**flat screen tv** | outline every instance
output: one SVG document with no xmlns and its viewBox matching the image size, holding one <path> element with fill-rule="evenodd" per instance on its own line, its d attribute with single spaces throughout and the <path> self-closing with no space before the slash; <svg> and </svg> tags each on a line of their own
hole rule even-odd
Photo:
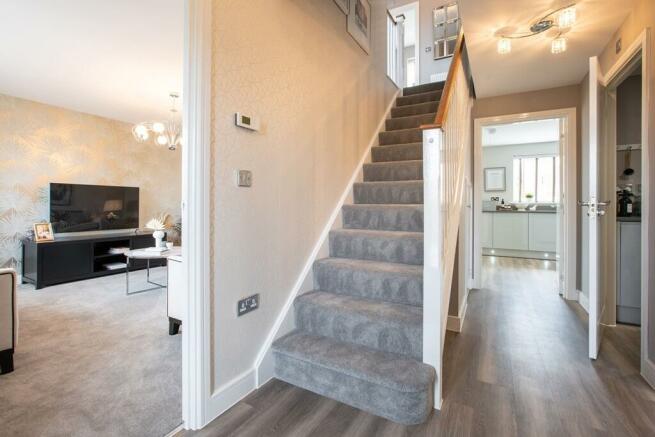
<svg viewBox="0 0 655 437">
<path fill-rule="evenodd" d="M 52 183 L 51 183 L 49 191 L 50 219 L 55 233 L 95 231 L 129 229 L 135 229 L 139 227 L 139 187 L 129 187 Z"/>
</svg>

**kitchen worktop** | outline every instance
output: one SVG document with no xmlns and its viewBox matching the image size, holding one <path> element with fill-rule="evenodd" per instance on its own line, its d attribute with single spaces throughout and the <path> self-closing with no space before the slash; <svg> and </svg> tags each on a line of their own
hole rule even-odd
<svg viewBox="0 0 655 437">
<path fill-rule="evenodd" d="M 617 222 L 641 222 L 641 217 L 639 216 L 632 216 L 628 217 L 617 217 Z"/>
<path fill-rule="evenodd" d="M 483 210 L 483 212 L 498 213 L 536 213 L 540 214 L 543 213 L 550 214 L 554 214 L 558 212 L 558 211 L 554 209 L 552 210 Z"/>
</svg>

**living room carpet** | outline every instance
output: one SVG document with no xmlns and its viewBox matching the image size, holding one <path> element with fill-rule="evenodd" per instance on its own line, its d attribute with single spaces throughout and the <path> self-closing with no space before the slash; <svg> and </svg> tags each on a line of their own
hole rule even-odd
<svg viewBox="0 0 655 437">
<path fill-rule="evenodd" d="M 181 423 L 181 335 L 169 336 L 166 312 L 166 293 L 164 289 L 129 296 L 125 296 L 125 274 L 111 276 L 34 290 L 32 286 L 22 285 L 18 291 L 19 327 L 14 372 L 0 376 L 0 435 L 16 436 L 164 436 Z M 130 276 L 131 286 L 144 287 L 145 271 L 139 271 Z M 165 268 L 152 269 L 152 280 L 166 282 Z"/>
</svg>

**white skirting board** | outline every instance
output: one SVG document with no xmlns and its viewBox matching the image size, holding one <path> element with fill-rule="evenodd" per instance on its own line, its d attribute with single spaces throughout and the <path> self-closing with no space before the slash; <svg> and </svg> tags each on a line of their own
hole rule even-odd
<svg viewBox="0 0 655 437">
<path fill-rule="evenodd" d="M 453 332 L 461 332 L 464 322 L 468 305 L 468 290 L 467 295 L 464 300 L 464 304 L 458 316 L 453 316 L 449 315 L 448 317 L 446 329 Z"/>
<path fill-rule="evenodd" d="M 260 351 L 254 364 L 256 375 L 256 386 L 260 387 L 272 378 L 274 374 L 273 361 L 271 350 L 272 342 L 294 329 L 293 310 L 293 302 L 298 295 L 311 290 L 313 286 L 313 279 L 312 268 L 315 261 L 329 255 L 329 232 L 333 229 L 341 228 L 341 214 L 342 206 L 348 202 L 352 202 L 352 188 L 354 183 L 363 179 L 363 165 L 370 160 L 370 154 L 371 148 L 378 143 L 378 133 L 382 130 L 400 91 L 399 89 L 393 96 L 363 155 L 346 187 L 327 222 L 306 262 L 273 326 L 266 339 Z"/>
</svg>

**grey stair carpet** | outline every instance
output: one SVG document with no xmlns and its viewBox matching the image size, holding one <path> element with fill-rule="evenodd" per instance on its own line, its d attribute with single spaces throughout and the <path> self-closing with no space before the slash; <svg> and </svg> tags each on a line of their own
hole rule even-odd
<svg viewBox="0 0 655 437">
<path fill-rule="evenodd" d="M 295 330 L 274 342 L 275 375 L 279 379 L 402 424 L 410 425 L 424 422 L 433 409 L 433 386 L 438 376 L 432 367 L 422 363 L 423 239 L 423 195 L 422 126 L 434 120 L 443 83 L 432 83 L 404 89 L 385 124 L 385 131 L 379 133 L 379 145 L 372 148 L 371 163 L 363 165 L 363 181 L 353 185 L 354 204 L 342 206 L 343 229 L 331 230 L 329 237 L 329 257 L 315 261 L 313 268 L 315 290 L 298 296 L 294 302 Z"/>
</svg>

